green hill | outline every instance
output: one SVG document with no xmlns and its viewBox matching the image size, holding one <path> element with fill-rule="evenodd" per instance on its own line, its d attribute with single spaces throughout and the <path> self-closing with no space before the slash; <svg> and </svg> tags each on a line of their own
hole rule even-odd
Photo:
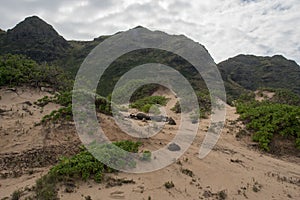
<svg viewBox="0 0 300 200">
<path fill-rule="evenodd" d="M 55 65 L 60 67 L 75 77 L 77 71 L 85 58 L 93 48 L 110 36 L 101 36 L 90 41 L 68 41 L 58 34 L 52 26 L 48 24 L 37 16 L 32 16 L 17 24 L 13 29 L 5 31 L 0 30 L 0 56 L 8 53 L 25 55 L 40 64 L 46 62 L 51 65 Z M 271 57 L 263 57 L 251 55 L 239 55 L 222 62 L 217 65 L 223 78 L 227 93 L 227 97 L 229 102 L 234 99 L 236 99 L 242 94 L 261 88 L 278 88 L 289 89 L 300 95 L 300 68 L 295 62 L 278 55 Z M 145 50 L 134 51 L 122 56 L 113 63 L 106 71 L 100 82 L 102 86 L 98 91 L 103 95 L 108 95 L 112 90 L 115 84 L 124 73 L 135 66 L 151 62 L 161 63 L 173 67 L 186 77 L 191 83 L 195 90 L 206 90 L 206 86 L 203 80 L 191 64 L 178 56 L 171 53 L 152 49 L 143 49 Z M 153 91 L 152 86 L 148 91 Z"/>
<path fill-rule="evenodd" d="M 289 89 L 298 94 L 300 94 L 300 68 L 295 61 L 289 60 L 280 55 L 276 55 L 271 57 L 265 57 L 250 55 L 239 55 L 229 59 L 218 64 L 220 70 L 223 78 L 225 82 L 230 83 L 238 88 L 243 88 L 254 91 L 259 88 L 278 88 Z M 226 87 L 230 93 L 232 92 L 230 87 Z"/>
<path fill-rule="evenodd" d="M 5 31 L 0 38 L 0 52 L 2 55 L 7 53 L 16 54 L 20 54 L 25 55 L 30 58 L 38 62 L 52 61 L 55 60 L 60 59 L 65 56 L 70 46 L 68 42 L 64 38 L 58 34 L 52 26 L 48 24 L 37 16 L 31 16 L 33 17 L 28 17 L 23 21 L 18 24 L 12 29 L 8 30 L 5 34 Z"/>
</svg>

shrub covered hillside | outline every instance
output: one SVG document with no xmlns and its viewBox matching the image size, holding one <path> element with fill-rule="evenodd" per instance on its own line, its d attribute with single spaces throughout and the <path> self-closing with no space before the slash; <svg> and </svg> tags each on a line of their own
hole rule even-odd
<svg viewBox="0 0 300 200">
<path fill-rule="evenodd" d="M 245 91 L 243 89 L 254 91 L 261 87 L 282 88 L 293 90 L 292 91 L 300 96 L 300 67 L 295 61 L 289 60 L 284 57 L 280 55 L 275 55 L 271 57 L 265 57 L 250 55 L 239 55 L 224 61 L 218 64 L 218 67 L 222 75 L 225 85 L 227 94 L 230 98 L 234 97 L 235 100 L 241 93 L 242 95 Z"/>
<path fill-rule="evenodd" d="M 71 88 L 72 83 L 68 77 L 63 70 L 58 67 L 54 66 L 50 66 L 46 64 L 37 64 L 36 62 L 21 55 L 14 55 L 8 54 L 6 55 L 0 56 L 0 86 L 16 86 L 20 85 L 25 84 L 36 87 L 51 85 L 54 89 L 59 90 L 65 90 Z"/>
<path fill-rule="evenodd" d="M 258 142 L 260 146 L 263 150 L 270 151 L 270 145 L 274 139 L 275 136 L 277 135 L 294 141 L 296 148 L 300 150 L 300 108 L 298 105 L 294 105 L 300 98 L 300 97 L 292 95 L 294 98 L 292 102 L 288 101 L 289 97 L 283 98 L 282 94 L 282 90 L 277 90 L 277 92 L 272 99 L 260 102 L 253 100 L 245 101 L 246 98 L 243 98 L 236 103 L 237 107 L 237 112 L 241 114 L 240 119 L 244 121 L 247 129 L 253 131 L 252 137 L 253 141 Z M 291 103 L 291 105 L 287 104 Z"/>
</svg>

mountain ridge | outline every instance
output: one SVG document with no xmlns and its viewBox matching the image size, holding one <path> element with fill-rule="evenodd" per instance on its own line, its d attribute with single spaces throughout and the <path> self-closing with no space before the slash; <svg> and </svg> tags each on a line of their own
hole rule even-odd
<svg viewBox="0 0 300 200">
<path fill-rule="evenodd" d="M 81 64 L 88 54 L 100 43 L 106 39 L 121 32 L 110 35 L 100 36 L 89 41 L 66 40 L 49 24 L 37 16 L 31 16 L 20 22 L 13 28 L 6 31 L 0 31 L 0 54 L 22 54 L 40 63 L 47 62 L 58 66 L 75 76 Z M 286 59 L 283 55 L 265 56 L 248 55 L 241 54 L 232 57 L 217 64 L 223 79 L 230 101 L 237 98 L 244 93 L 262 87 L 282 88 L 291 89 L 298 94 L 300 94 L 300 81 L 300 67 L 295 61 Z M 134 52 L 123 57 L 111 65 L 115 66 L 120 65 L 127 69 L 131 65 L 143 64 L 148 61 L 158 62 L 175 66 L 175 68 L 191 78 L 193 82 L 200 85 L 204 82 L 197 83 L 202 78 L 194 76 L 195 72 L 189 64 L 181 58 L 170 54 L 145 50 L 146 51 Z M 117 78 L 114 69 L 111 74 L 107 74 L 106 86 L 112 87 L 112 83 L 110 80 Z M 140 25 L 131 29 L 143 28 L 148 29 Z"/>
<path fill-rule="evenodd" d="M 40 18 L 36 16 L 32 16 L 26 18 L 11 29 L 7 30 L 1 38 L 0 46 L 0 50 L 1 54 L 9 53 L 16 54 L 22 54 L 27 56 L 39 62 L 52 61 L 61 58 L 66 53 L 70 46 L 68 42 L 61 36 L 57 32 L 52 26 Z"/>
<path fill-rule="evenodd" d="M 232 81 L 246 89 L 254 91 L 254 90 L 265 87 L 278 88 L 284 88 L 289 89 L 296 93 L 300 96 L 300 67 L 295 61 L 286 59 L 284 56 L 280 55 L 269 56 L 265 56 L 245 55 L 241 54 L 239 55 L 228 59 L 219 63 L 218 66 L 221 72 L 224 81 Z"/>
</svg>

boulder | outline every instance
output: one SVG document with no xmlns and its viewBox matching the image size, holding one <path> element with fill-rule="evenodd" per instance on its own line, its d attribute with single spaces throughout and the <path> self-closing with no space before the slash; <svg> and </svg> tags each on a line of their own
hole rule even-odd
<svg viewBox="0 0 300 200">
<path fill-rule="evenodd" d="M 175 143 L 171 143 L 168 147 L 169 150 L 172 151 L 180 151 L 181 150 L 180 146 Z"/>
<path fill-rule="evenodd" d="M 150 116 L 147 115 L 143 113 L 138 113 L 136 116 L 137 119 L 139 120 L 143 120 L 143 119 L 147 120 L 151 120 Z"/>
<path fill-rule="evenodd" d="M 176 125 L 176 122 L 175 121 L 171 116 L 168 120 L 168 124 L 171 125 Z"/>
</svg>

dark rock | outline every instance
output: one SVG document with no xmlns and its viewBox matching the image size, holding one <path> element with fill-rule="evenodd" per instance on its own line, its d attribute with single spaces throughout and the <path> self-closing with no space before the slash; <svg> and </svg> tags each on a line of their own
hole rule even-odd
<svg viewBox="0 0 300 200">
<path fill-rule="evenodd" d="M 204 199 L 205 198 L 208 198 L 213 196 L 212 192 L 210 191 L 205 190 L 203 194 Z"/>
<path fill-rule="evenodd" d="M 174 119 L 170 117 L 168 120 L 168 124 L 171 125 L 176 125 L 176 123 Z"/>
<path fill-rule="evenodd" d="M 68 186 L 66 186 L 65 191 L 67 193 L 73 193 L 74 191 L 74 187 Z"/>
<path fill-rule="evenodd" d="M 5 110 L 0 108 L 0 114 L 7 112 L 9 110 Z"/>
<path fill-rule="evenodd" d="M 29 106 L 32 106 L 32 103 L 30 101 L 26 101 L 22 103 L 25 104 Z"/>
<path fill-rule="evenodd" d="M 172 151 L 180 151 L 181 150 L 180 146 L 174 143 L 171 143 L 168 147 L 169 150 Z"/>
<path fill-rule="evenodd" d="M 193 119 L 192 122 L 192 124 L 194 124 L 198 123 L 198 120 L 197 119 Z"/>
<path fill-rule="evenodd" d="M 151 120 L 150 116 L 147 115 L 143 113 L 138 113 L 136 116 L 137 119 L 140 120 L 146 119 L 147 120 Z"/>
<path fill-rule="evenodd" d="M 164 121 L 163 120 L 163 116 L 159 115 L 161 116 L 151 116 L 151 118 L 150 116 L 151 120 L 158 122 Z"/>
</svg>

